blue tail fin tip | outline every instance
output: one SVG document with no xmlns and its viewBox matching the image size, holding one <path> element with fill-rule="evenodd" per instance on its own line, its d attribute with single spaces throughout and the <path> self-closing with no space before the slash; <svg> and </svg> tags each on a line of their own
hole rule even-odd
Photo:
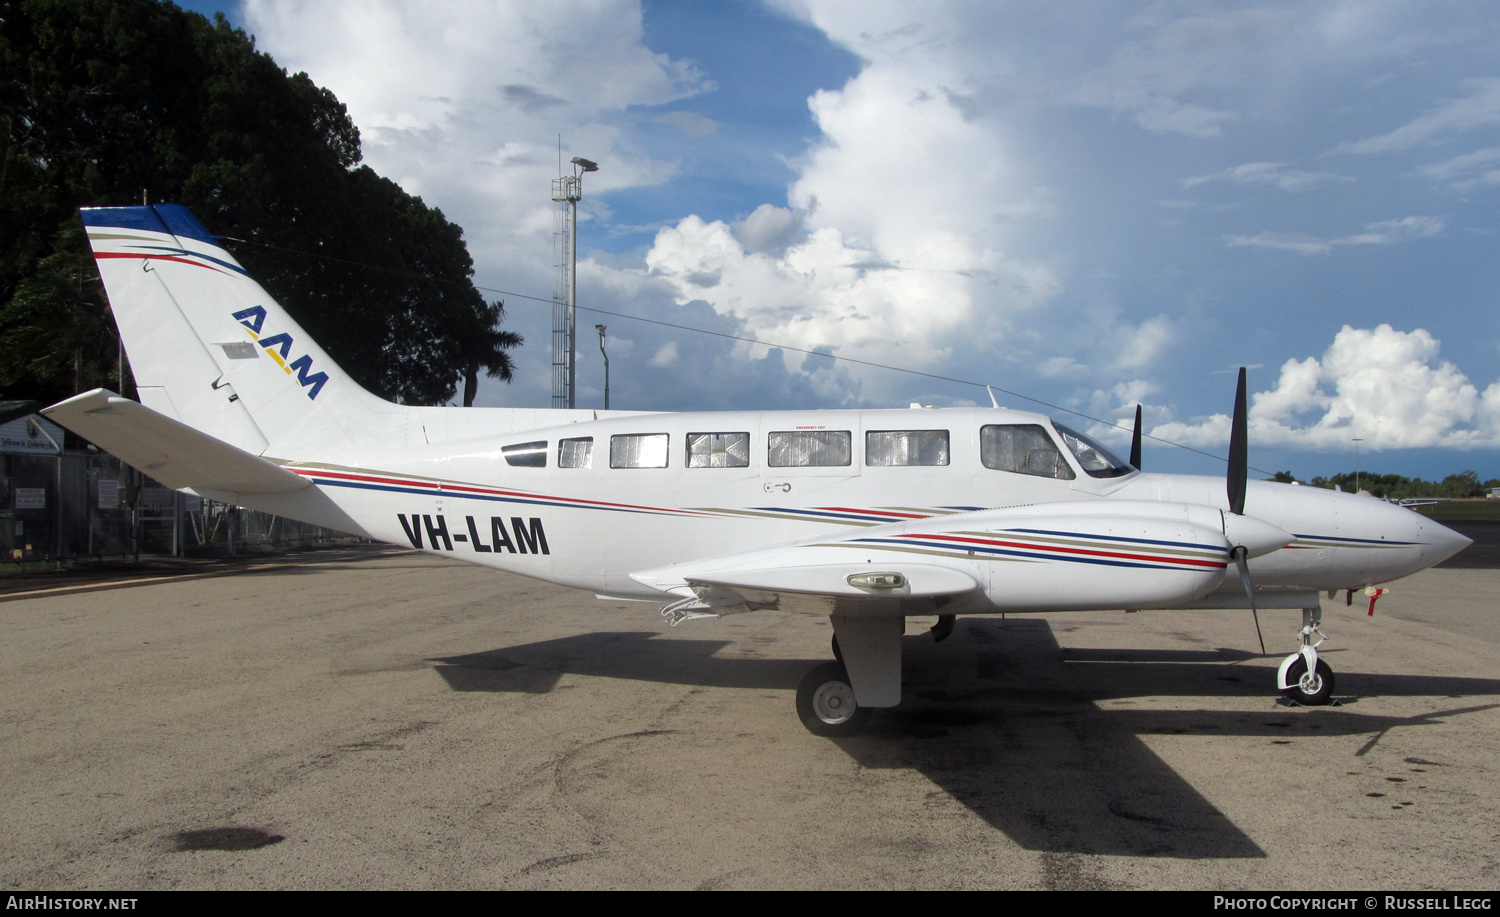
<svg viewBox="0 0 1500 917">
<path fill-rule="evenodd" d="M 85 226 L 134 229 L 171 234 L 180 238 L 188 238 L 215 245 L 219 244 L 217 238 L 208 231 L 184 205 L 160 204 L 152 206 L 143 206 L 83 208 L 81 212 Z"/>
</svg>

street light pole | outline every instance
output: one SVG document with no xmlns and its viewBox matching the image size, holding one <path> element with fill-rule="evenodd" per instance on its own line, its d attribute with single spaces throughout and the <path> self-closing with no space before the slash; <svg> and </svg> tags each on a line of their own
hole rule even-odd
<svg viewBox="0 0 1500 917">
<path fill-rule="evenodd" d="M 605 348 L 606 336 L 606 326 L 602 324 L 595 324 L 599 335 L 599 345 L 604 361 L 604 376 L 605 380 L 604 391 L 604 409 L 608 411 L 610 403 L 609 390 L 610 392 L 609 359 Z"/>
<path fill-rule="evenodd" d="M 1360 493 L 1360 444 L 1363 438 L 1353 438 L 1356 445 L 1356 494 Z"/>
</svg>

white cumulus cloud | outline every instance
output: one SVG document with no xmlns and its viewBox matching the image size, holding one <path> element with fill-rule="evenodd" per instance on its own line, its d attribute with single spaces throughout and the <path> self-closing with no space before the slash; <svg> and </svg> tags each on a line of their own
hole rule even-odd
<svg viewBox="0 0 1500 917">
<path fill-rule="evenodd" d="M 706 300 L 718 313 L 736 318 L 748 336 L 872 361 L 930 370 L 955 360 L 982 361 L 1003 340 L 1018 316 L 1055 295 L 1060 286 L 1048 265 L 1008 255 L 1006 248 L 1015 223 L 1035 212 L 1030 189 L 1015 176 L 1003 126 L 976 114 L 952 88 L 966 82 L 965 60 L 909 53 L 913 44 L 942 31 L 943 15 L 925 16 L 921 28 L 907 28 L 912 11 L 883 6 L 858 16 L 819 7 L 818 20 L 835 40 L 856 48 L 867 61 L 859 74 L 839 89 L 818 91 L 808 102 L 820 134 L 796 165 L 785 208 L 766 203 L 735 224 L 689 216 L 660 231 L 645 259 L 651 274 L 674 284 L 678 303 Z M 863 374 L 866 396 L 910 384 L 883 376 Z M 1134 347 L 1148 352 L 1155 346 L 1149 331 Z"/>
<path fill-rule="evenodd" d="M 654 185 L 671 177 L 677 165 L 642 154 L 631 133 L 635 121 L 651 121 L 653 109 L 710 88 L 691 65 L 652 51 L 644 42 L 641 7 L 636 0 L 556 0 L 546 3 L 470 0 L 422 4 L 397 0 L 246 0 L 243 12 L 245 28 L 285 69 L 308 72 L 314 82 L 333 91 L 360 129 L 365 162 L 462 226 L 481 284 L 543 296 L 553 293 L 557 273 L 551 260 L 555 211 L 548 192 L 559 171 L 559 132 L 563 133 L 562 163 L 579 154 L 602 165 L 585 179 L 579 219 L 586 222 L 609 212 L 598 197 L 604 191 Z M 522 403 L 542 401 L 551 375 L 549 351 L 550 307 L 509 299 L 507 326 L 525 335 L 513 386 L 485 389 Z M 687 133 L 709 130 L 708 122 L 679 111 L 668 122 Z"/>
<path fill-rule="evenodd" d="M 1454 364 L 1439 359 L 1440 343 L 1422 328 L 1404 332 L 1383 324 L 1371 330 L 1344 326 L 1321 358 L 1291 359 L 1283 365 L 1274 388 L 1251 395 L 1249 426 L 1252 441 L 1259 445 L 1324 450 L 1344 450 L 1357 437 L 1368 450 L 1422 447 L 1492 447 L 1500 444 L 1500 382 L 1490 386 L 1483 395 Z M 1168 422 L 1151 430 L 1152 435 L 1194 446 L 1221 445 L 1228 441 L 1229 417 L 1224 413 L 1190 422 Z"/>
</svg>

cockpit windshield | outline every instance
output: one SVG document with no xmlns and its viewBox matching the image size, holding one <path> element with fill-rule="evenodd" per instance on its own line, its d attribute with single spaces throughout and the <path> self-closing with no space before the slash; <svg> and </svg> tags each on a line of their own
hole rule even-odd
<svg viewBox="0 0 1500 917">
<path fill-rule="evenodd" d="M 1054 427 L 1061 436 L 1066 446 L 1074 455 L 1085 472 L 1095 478 L 1108 478 L 1126 475 L 1136 470 L 1133 466 L 1117 457 L 1103 446 L 1084 435 L 1064 425 L 1054 421 Z"/>
</svg>

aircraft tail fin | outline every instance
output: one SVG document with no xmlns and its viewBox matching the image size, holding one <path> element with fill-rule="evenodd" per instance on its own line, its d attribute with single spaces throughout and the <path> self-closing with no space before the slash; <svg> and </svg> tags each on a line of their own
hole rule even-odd
<svg viewBox="0 0 1500 917">
<path fill-rule="evenodd" d="M 83 209 L 83 220 L 140 393 L 141 402 L 153 410 L 251 454 L 300 459 L 405 443 L 408 410 L 371 395 L 345 374 L 187 210 L 177 205 Z"/>
</svg>

